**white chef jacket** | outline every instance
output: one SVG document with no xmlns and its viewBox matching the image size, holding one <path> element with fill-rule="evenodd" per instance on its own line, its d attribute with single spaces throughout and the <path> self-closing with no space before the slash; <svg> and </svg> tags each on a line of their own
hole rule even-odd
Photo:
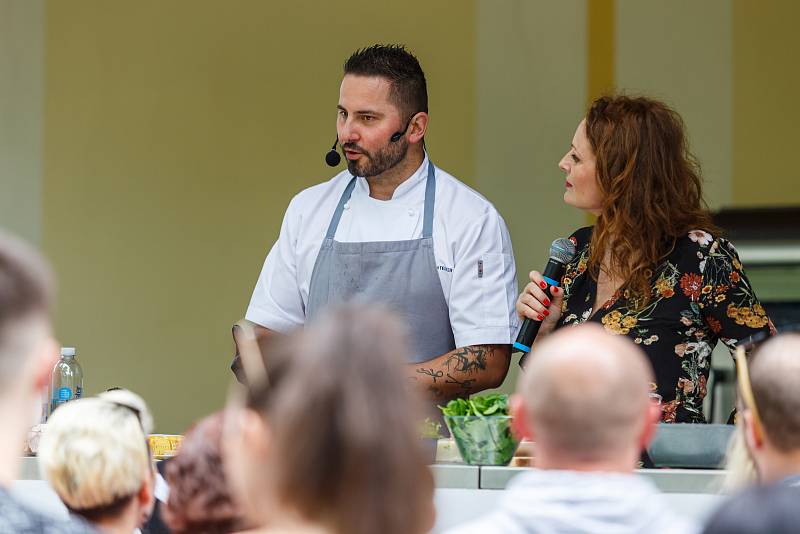
<svg viewBox="0 0 800 534">
<path fill-rule="evenodd" d="M 518 324 L 514 306 L 517 295 L 515 264 L 507 226 L 493 205 L 478 193 L 437 167 L 435 171 L 436 191 L 433 226 L 434 257 L 447 304 L 456 346 L 512 343 Z M 266 258 L 246 313 L 246 319 L 275 331 L 284 332 L 304 324 L 313 268 L 328 227 L 339 200 L 352 175 L 344 170 L 329 181 L 306 189 L 293 198 L 285 214 L 279 236 Z M 360 176 L 345 208 L 334 239 L 341 242 L 397 241 L 421 238 L 428 159 L 427 154 L 419 169 L 395 190 L 392 199 L 385 201 L 370 198 L 367 180 Z"/>
</svg>

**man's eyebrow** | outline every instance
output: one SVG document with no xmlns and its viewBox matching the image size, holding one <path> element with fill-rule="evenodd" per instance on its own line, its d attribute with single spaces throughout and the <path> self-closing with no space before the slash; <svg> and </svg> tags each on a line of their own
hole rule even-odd
<svg viewBox="0 0 800 534">
<path fill-rule="evenodd" d="M 385 114 L 374 110 L 370 110 L 368 109 L 366 110 L 359 110 L 354 112 L 355 114 L 360 115 L 370 115 L 378 117 L 383 117 L 384 115 Z M 347 111 L 343 106 L 339 105 L 337 105 L 337 109 L 347 112 Z"/>
</svg>

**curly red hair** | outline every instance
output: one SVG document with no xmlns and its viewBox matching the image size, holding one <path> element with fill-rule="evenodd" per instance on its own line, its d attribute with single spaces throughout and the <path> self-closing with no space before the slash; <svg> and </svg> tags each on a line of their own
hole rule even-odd
<svg viewBox="0 0 800 534">
<path fill-rule="evenodd" d="M 683 119 L 664 103 L 647 97 L 605 96 L 593 101 L 586 117 L 586 132 L 596 159 L 596 178 L 603 196 L 602 208 L 593 231 L 589 266 L 590 272 L 596 280 L 605 259 L 611 275 L 624 281 L 622 288 L 630 290 L 634 307 L 642 307 L 651 300 L 650 286 L 654 268 L 673 251 L 676 241 L 693 229 L 702 229 L 716 234 L 719 230 L 714 224 L 703 196 L 700 166 L 689 150 Z"/>
</svg>

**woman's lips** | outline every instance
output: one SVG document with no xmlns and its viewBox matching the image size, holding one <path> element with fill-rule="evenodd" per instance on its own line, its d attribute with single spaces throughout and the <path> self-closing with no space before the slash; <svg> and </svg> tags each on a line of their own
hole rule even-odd
<svg viewBox="0 0 800 534">
<path fill-rule="evenodd" d="M 566 181 L 565 184 L 566 188 L 571 188 L 573 187 L 571 183 L 568 181 Z"/>
</svg>

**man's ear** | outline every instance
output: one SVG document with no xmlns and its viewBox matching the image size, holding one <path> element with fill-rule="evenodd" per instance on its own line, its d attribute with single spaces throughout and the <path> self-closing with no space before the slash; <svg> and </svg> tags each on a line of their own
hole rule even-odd
<svg viewBox="0 0 800 534">
<path fill-rule="evenodd" d="M 34 373 L 34 385 L 37 390 L 41 390 L 45 388 L 49 387 L 53 368 L 60 357 L 60 347 L 56 340 L 52 337 L 48 337 L 39 344 L 36 349 Z"/>
<path fill-rule="evenodd" d="M 418 112 L 412 118 L 408 130 L 408 139 L 411 144 L 415 144 L 422 141 L 427 131 L 428 123 L 428 114 L 425 112 Z"/>
<path fill-rule="evenodd" d="M 742 421 L 746 446 L 751 451 L 756 451 L 761 450 L 764 446 L 764 437 L 763 432 L 749 410 L 741 410 L 738 415 Z"/>
<path fill-rule="evenodd" d="M 141 486 L 137 494 L 138 503 L 141 511 L 140 526 L 144 525 L 153 513 L 155 502 L 155 497 L 154 493 L 155 487 L 155 471 L 152 469 L 148 469 Z"/>
<path fill-rule="evenodd" d="M 271 433 L 269 427 L 261 416 L 252 410 L 246 409 L 240 411 L 240 427 L 244 444 L 252 451 L 256 453 L 259 457 L 264 458 L 268 452 L 271 439 Z"/>
<path fill-rule="evenodd" d="M 512 431 L 519 440 L 533 440 L 533 430 L 529 422 L 529 417 L 522 396 L 518 394 L 513 394 L 509 400 L 509 407 L 512 418 Z"/>
<path fill-rule="evenodd" d="M 649 401 L 645 421 L 640 437 L 640 447 L 643 451 L 650 444 L 655 435 L 657 428 L 657 423 L 661 422 L 663 407 L 660 405 Z"/>
</svg>

